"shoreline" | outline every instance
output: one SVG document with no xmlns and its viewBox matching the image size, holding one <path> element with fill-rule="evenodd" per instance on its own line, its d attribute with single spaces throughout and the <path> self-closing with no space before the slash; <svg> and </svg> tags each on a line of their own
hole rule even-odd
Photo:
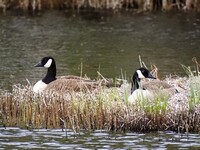
<svg viewBox="0 0 200 150">
<path fill-rule="evenodd" d="M 154 0 L 145 0 L 147 1 L 137 0 L 127 1 L 125 0 L 117 1 L 103 0 L 105 1 L 99 0 L 93 0 L 95 1 L 85 0 L 76 1 L 70 2 L 72 1 L 56 0 L 47 1 L 41 0 L 36 0 L 30 1 L 25 0 L 19 1 L 21 0 L 11 1 L 7 2 L 0 0 L 0 11 L 1 9 L 4 15 L 8 10 L 10 11 L 21 10 L 24 12 L 36 12 L 40 11 L 57 9 L 60 10 L 74 10 L 78 12 L 83 9 L 103 10 L 107 10 L 115 12 L 121 11 L 119 10 L 132 11 L 138 13 L 142 12 L 163 11 L 171 11 L 175 10 L 184 11 L 191 11 L 200 12 L 200 2 L 198 1 L 189 0 L 185 0 L 181 2 L 177 0 L 177 1 L 158 0 L 152 1 Z"/>
</svg>

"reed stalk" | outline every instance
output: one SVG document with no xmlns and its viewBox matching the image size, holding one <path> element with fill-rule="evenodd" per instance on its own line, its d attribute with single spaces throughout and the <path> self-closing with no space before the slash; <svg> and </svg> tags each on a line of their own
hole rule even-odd
<svg viewBox="0 0 200 150">
<path fill-rule="evenodd" d="M 4 14 L 6 14 L 6 10 L 8 9 L 10 10 L 21 9 L 25 11 L 29 10 L 35 12 L 35 11 L 39 11 L 47 9 L 60 9 L 64 10 L 67 9 L 71 9 L 79 11 L 81 9 L 106 9 L 111 10 L 115 12 L 123 9 L 126 10 L 135 10 L 138 12 L 150 11 L 159 10 L 167 11 L 175 9 L 187 11 L 185 10 L 191 10 L 200 11 L 200 2 L 197 0 L 161 0 L 109 0 L 14 0 L 10 1 L 6 0 L 0 0 L 0 8 L 2 8 Z"/>
</svg>

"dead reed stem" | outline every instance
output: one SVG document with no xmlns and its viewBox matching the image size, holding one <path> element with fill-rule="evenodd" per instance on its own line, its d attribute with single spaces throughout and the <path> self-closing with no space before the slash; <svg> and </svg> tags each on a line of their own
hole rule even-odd
<svg viewBox="0 0 200 150">
<path fill-rule="evenodd" d="M 0 8 L 2 8 L 4 14 L 6 14 L 6 9 L 14 10 L 18 8 L 19 9 L 21 9 L 25 11 L 30 10 L 34 12 L 46 9 L 71 9 L 79 11 L 81 9 L 89 8 L 100 9 L 107 9 L 112 10 L 115 12 L 119 10 L 125 9 L 126 10 L 135 10 L 139 12 L 158 10 L 168 11 L 173 9 L 184 10 L 191 10 L 200 11 L 200 2 L 197 0 L 161 0 L 163 1 L 157 0 L 105 0 L 14 0 L 10 1 L 6 0 L 0 0 Z"/>
</svg>

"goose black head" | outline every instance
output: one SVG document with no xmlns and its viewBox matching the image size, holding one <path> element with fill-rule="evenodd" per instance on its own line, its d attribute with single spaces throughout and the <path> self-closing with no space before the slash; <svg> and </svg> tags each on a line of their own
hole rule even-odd
<svg viewBox="0 0 200 150">
<path fill-rule="evenodd" d="M 147 69 L 142 67 L 143 68 L 138 68 L 134 73 L 132 79 L 132 81 L 131 94 L 134 90 L 139 89 L 139 83 L 141 79 L 146 78 L 156 79 Z"/>
<path fill-rule="evenodd" d="M 48 84 L 53 81 L 56 80 L 56 65 L 55 61 L 53 57 L 47 56 L 49 57 L 43 57 L 39 63 L 34 66 L 37 67 L 42 67 L 47 68 L 47 72 L 46 76 L 42 79 L 42 83 L 43 82 L 46 84 Z"/>
<path fill-rule="evenodd" d="M 55 61 L 53 57 L 47 56 L 49 57 L 43 57 L 41 61 L 37 64 L 36 63 L 35 67 L 41 67 L 48 68 L 55 67 L 56 66 Z"/>
<path fill-rule="evenodd" d="M 135 72 L 134 74 L 135 78 L 140 78 L 138 79 L 146 78 L 157 79 L 145 68 L 138 68 Z"/>
</svg>

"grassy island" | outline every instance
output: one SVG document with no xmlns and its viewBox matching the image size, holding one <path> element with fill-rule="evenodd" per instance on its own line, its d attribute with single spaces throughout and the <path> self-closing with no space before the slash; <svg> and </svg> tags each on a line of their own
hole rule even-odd
<svg viewBox="0 0 200 150">
<path fill-rule="evenodd" d="M 32 92 L 32 86 L 14 85 L 11 92 L 3 91 L 0 92 L 0 126 L 15 126 L 23 128 L 56 128 L 71 129 L 75 132 L 81 129 L 91 130 L 102 129 L 114 131 L 142 131 L 146 132 L 151 131 L 170 130 L 180 132 L 200 132 L 200 81 L 198 63 L 196 69 L 194 72 L 188 67 L 184 67 L 189 77 L 169 77 L 164 80 L 171 84 L 176 84 L 181 90 L 170 98 L 159 95 L 152 101 L 142 100 L 134 104 L 130 104 L 127 100 L 130 93 L 130 84 L 127 84 L 120 87 L 104 88 L 103 87 L 95 91 L 85 93 L 81 92 L 74 92 L 61 94 L 56 93 L 36 94 Z"/>
</svg>

